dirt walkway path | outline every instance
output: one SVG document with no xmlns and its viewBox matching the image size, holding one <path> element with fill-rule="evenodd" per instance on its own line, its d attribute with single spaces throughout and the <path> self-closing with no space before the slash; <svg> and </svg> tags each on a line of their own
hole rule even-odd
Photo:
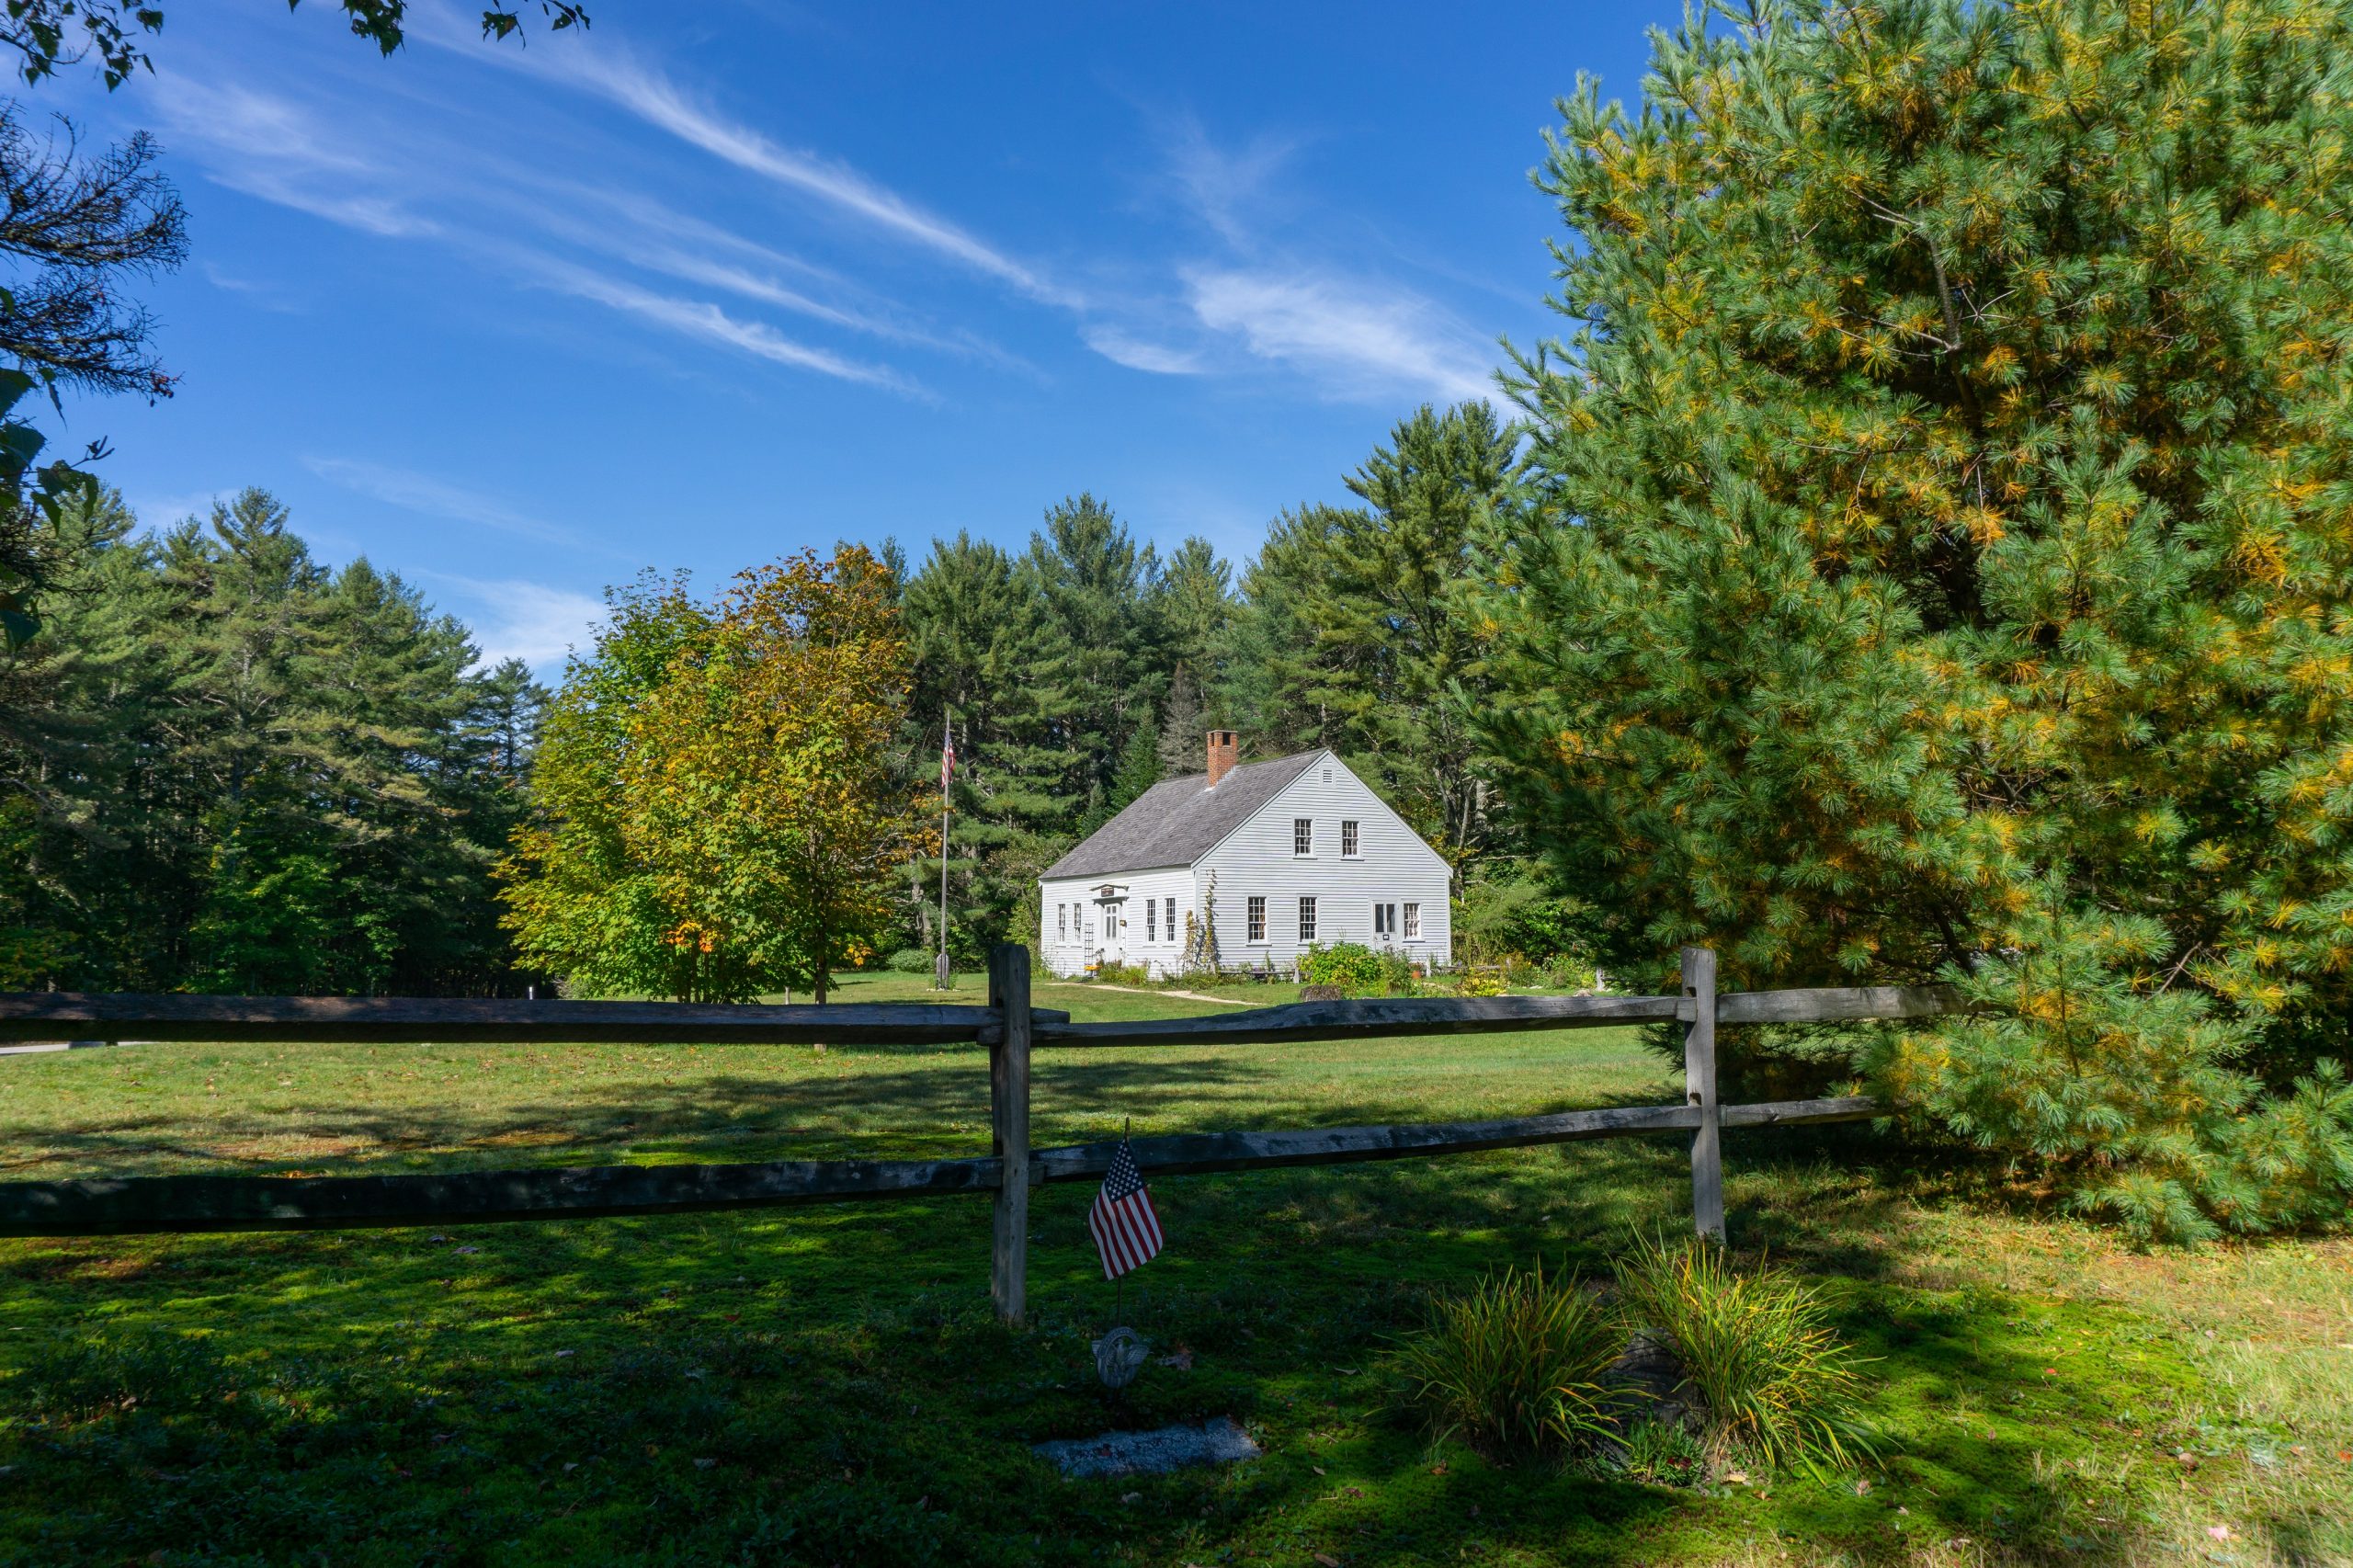
<svg viewBox="0 0 2353 1568">
<path fill-rule="evenodd" d="M 1151 990 L 1102 982 L 1075 983 L 1072 982 L 1049 982 L 1051 986 L 1125 992 L 1130 994 L 1169 996 L 1218 1005 L 1249 1007 L 1260 1005 L 1253 1001 L 1215 996 L 1185 990 Z"/>
</svg>

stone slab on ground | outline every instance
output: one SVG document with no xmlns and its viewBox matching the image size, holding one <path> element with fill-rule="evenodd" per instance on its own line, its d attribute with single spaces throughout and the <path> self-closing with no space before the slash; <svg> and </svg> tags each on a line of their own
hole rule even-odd
<svg viewBox="0 0 2353 1568">
<path fill-rule="evenodd" d="M 1165 1473 L 1180 1469 L 1221 1463 L 1247 1461 L 1261 1457 L 1261 1451 L 1238 1424 L 1227 1416 L 1198 1424 L 1181 1424 L 1150 1431 L 1115 1431 L 1092 1438 L 1055 1440 L 1033 1445 L 1033 1450 L 1057 1467 L 1068 1478 L 1087 1478 Z"/>
</svg>

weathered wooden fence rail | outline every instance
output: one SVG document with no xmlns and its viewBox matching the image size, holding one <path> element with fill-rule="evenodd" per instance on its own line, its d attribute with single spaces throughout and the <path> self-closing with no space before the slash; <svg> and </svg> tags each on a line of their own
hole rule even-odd
<svg viewBox="0 0 2353 1568">
<path fill-rule="evenodd" d="M 1716 1097 L 1715 1025 L 1921 1017 L 1950 1005 L 1936 988 L 1865 988 L 1715 994 L 1713 952 L 1685 949 L 1682 995 L 1394 999 L 1290 1005 L 1204 1017 L 1074 1024 L 1067 1013 L 1030 1006 L 1029 952 L 1009 945 L 992 955 L 989 1006 L 699 1006 L 663 1004 L 0 994 L 0 1041 L 92 1038 L 236 1042 L 530 1043 L 623 1042 L 902 1044 L 983 1043 L 989 1049 L 993 1147 L 986 1156 L 919 1161 L 849 1160 L 552 1168 L 319 1177 L 188 1176 L 0 1183 L 0 1236 L 60 1236 L 347 1228 L 594 1218 L 981 1192 L 994 1198 L 992 1297 L 1001 1315 L 1023 1315 L 1029 1189 L 1048 1182 L 1099 1179 L 1110 1165 L 1115 1142 L 1033 1150 L 1029 1142 L 1030 1069 L 1034 1049 L 1217 1045 L 1594 1027 L 1676 1019 L 1685 1024 L 1686 1100 L 1680 1105 L 1597 1108 L 1483 1121 L 1165 1134 L 1132 1141 L 1144 1173 L 1164 1176 L 1432 1156 L 1630 1135 L 1684 1133 L 1690 1139 L 1695 1229 L 1723 1237 L 1721 1129 L 1859 1120 L 1880 1114 L 1873 1100 L 1848 1097 L 1722 1107 Z"/>
</svg>

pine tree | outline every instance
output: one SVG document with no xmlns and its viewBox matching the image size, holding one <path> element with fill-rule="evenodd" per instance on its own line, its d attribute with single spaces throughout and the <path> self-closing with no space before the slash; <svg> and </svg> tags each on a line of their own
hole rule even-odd
<svg viewBox="0 0 2353 1568">
<path fill-rule="evenodd" d="M 959 759 L 949 843 L 951 949 L 969 961 L 984 957 L 990 944 L 1006 938 L 1026 897 L 1034 898 L 1035 873 L 1051 862 L 1083 807 L 1062 737 L 1069 727 L 1068 697 L 1040 674 L 1057 646 L 1042 604 L 1015 560 L 997 547 L 960 533 L 954 540 L 938 540 L 904 589 L 904 620 L 915 671 L 906 744 L 927 762 L 937 756 L 943 723 L 952 717 Z M 940 883 L 938 860 L 909 865 L 910 925 L 929 939 L 928 907 Z"/>
<path fill-rule="evenodd" d="M 1205 765 L 1206 717 L 1191 665 L 1179 662 L 1171 672 L 1169 692 L 1162 709 L 1156 744 L 1156 757 L 1159 777 L 1172 778 L 1186 777 L 1200 772 Z"/>
<path fill-rule="evenodd" d="M 1214 681 L 1228 647 L 1233 609 L 1233 570 L 1206 539 L 1188 536 L 1170 556 L 1153 587 L 1148 613 L 1153 621 L 1157 653 L 1171 670 L 1181 668 L 1192 671 L 1196 681 Z"/>
<path fill-rule="evenodd" d="M 1280 517 L 1245 580 L 1246 628 L 1228 691 L 1263 743 L 1284 751 L 1325 744 L 1338 750 L 1427 837 L 1460 863 L 1492 846 L 1495 830 L 1476 759 L 1481 744 L 1467 716 L 1485 688 L 1476 632 L 1462 603 L 1476 546 L 1494 533 L 1509 507 L 1515 433 L 1486 404 L 1473 402 L 1441 413 L 1425 405 L 1346 483 L 1364 506 L 1308 506 Z"/>
<path fill-rule="evenodd" d="M 1068 793 L 1083 800 L 1087 818 L 1098 821 L 1132 728 L 1148 720 L 1165 677 L 1150 609 L 1159 576 L 1156 552 L 1148 545 L 1139 548 L 1109 507 L 1084 493 L 1050 509 L 1021 563 L 1023 585 L 1040 601 L 1049 642 L 1032 675 L 1053 697 L 1057 716 L 1055 737 L 1069 759 Z"/>
<path fill-rule="evenodd" d="M 2235 1160 L 2254 1080 L 2232 1069 L 2250 1042 L 2342 1035 L 2353 996 L 2353 792 L 2343 788 L 2353 704 L 2353 535 L 2344 526 L 2353 201 L 2353 42 L 2343 9 L 2298 0 L 2050 0 L 2013 6 L 1885 0 L 1853 7 L 1762 0 L 1725 31 L 1661 35 L 1639 115 L 1580 84 L 1540 177 L 1575 237 L 1557 251 L 1569 340 L 1522 360 L 1533 513 L 1495 551 L 1483 608 L 1507 699 L 1480 708 L 1514 805 L 1569 884 L 1610 893 L 1609 965 L 1663 976 L 1677 942 L 1713 942 L 1734 985 L 1958 976 L 2017 1002 L 2009 1025 L 1949 1024 L 1881 1067 L 1907 1100 L 1992 1146 L 2050 1161 L 2085 1200 L 2159 1233 L 2280 1221 L 2300 1210 L 2204 1178 Z M 2353 1176 L 2343 1124 L 2303 1152 Z M 2153 1120 L 2150 1087 L 2179 1107 L 2213 1109 Z M 2141 1185 L 2128 1212 L 2116 1161 Z M 2006 1077 L 2023 1098 L 1978 1092 Z"/>
<path fill-rule="evenodd" d="M 1118 772 L 1114 776 L 1108 800 L 1109 812 L 1117 813 L 1161 780 L 1160 736 L 1154 724 L 1138 720 L 1122 754 Z"/>
</svg>

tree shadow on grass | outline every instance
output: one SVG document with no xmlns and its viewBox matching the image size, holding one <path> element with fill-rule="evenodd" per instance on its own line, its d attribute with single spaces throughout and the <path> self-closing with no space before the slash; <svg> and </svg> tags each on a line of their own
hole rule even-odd
<svg viewBox="0 0 2353 1568">
<path fill-rule="evenodd" d="M 327 1175 L 383 1168 L 443 1169 L 623 1159 L 928 1158 L 986 1152 L 990 1096 L 984 1067 L 970 1054 L 934 1064 L 876 1071 L 857 1053 L 843 1073 L 770 1077 L 736 1072 L 692 1075 L 678 1081 L 576 1085 L 558 1097 L 499 1101 L 467 1109 L 457 1092 L 432 1108 L 307 1101 L 296 1111 L 210 1110 L 200 1121 L 170 1111 L 113 1116 L 79 1127 L 0 1123 L 0 1150 L 30 1150 L 0 1165 L 12 1180 L 88 1175 L 137 1176 L 207 1170 Z M 1142 1055 L 1041 1063 L 1033 1095 L 1033 1140 L 1040 1146 L 1110 1137 L 1131 1120 L 1138 1132 L 1355 1125 L 1446 1119 L 1403 1085 L 1390 1096 L 1335 1098 L 1328 1080 L 1303 1078 L 1277 1062 L 1257 1062 L 1223 1055 L 1171 1063 Z M 1553 1096 L 1461 1117 L 1538 1113 L 1626 1101 L 1625 1096 Z"/>
<path fill-rule="evenodd" d="M 1154 1366 L 1119 1400 L 1095 1388 L 1086 1346 L 1113 1310 L 1085 1236 L 1083 1184 L 1036 1193 L 1029 1328 L 1008 1333 L 986 1311 L 988 1205 L 975 1200 L 473 1228 L 437 1240 L 422 1231 L 15 1244 L 0 1254 L 0 1514 L 46 1536 L 46 1562 L 109 1561 L 202 1548 L 221 1559 L 950 1562 L 1097 1562 L 1123 1549 L 1145 1561 L 1209 1561 L 1226 1550 L 1365 1563 L 1516 1552 L 1533 1562 L 1655 1562 L 1664 1530 L 1801 1529 L 1810 1541 L 1885 1547 L 1898 1500 L 1919 1528 L 2060 1543 L 2092 1506 L 2068 1472 L 2033 1464 L 2094 1415 L 2041 1377 L 2051 1325 L 2002 1297 L 1955 1298 L 1857 1281 L 1842 1321 L 1877 1364 L 1899 1448 L 1871 1495 L 1786 1482 L 1772 1503 L 1694 1497 L 1527 1462 L 1508 1470 L 1419 1435 L 1385 1366 L 1396 1338 L 1420 1325 L 1427 1298 L 1506 1262 L 1597 1256 L 1623 1227 L 1677 1219 L 1681 1149 L 1642 1140 L 1456 1161 L 1226 1175 L 1162 1184 L 1169 1251 L 1127 1287 L 1125 1317 L 1162 1348 L 1190 1351 L 1188 1370 Z M 1244 1420 L 1267 1450 L 1256 1465 L 1160 1478 L 1063 1483 L 1028 1452 L 1032 1441 L 1224 1415 Z M 93 1273 L 107 1259 L 136 1259 L 135 1273 Z M 2097 1541 L 2070 1560 L 2109 1561 Z"/>
</svg>

